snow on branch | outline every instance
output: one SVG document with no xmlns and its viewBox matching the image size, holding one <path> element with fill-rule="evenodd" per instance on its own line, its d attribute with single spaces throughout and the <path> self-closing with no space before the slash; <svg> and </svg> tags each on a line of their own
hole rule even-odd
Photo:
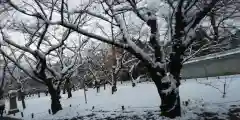
<svg viewBox="0 0 240 120">
<path fill-rule="evenodd" d="M 77 59 L 78 55 L 75 55 L 74 58 L 75 59 L 71 61 L 70 65 L 66 66 L 61 70 L 61 74 L 65 75 L 70 69 L 72 69 L 77 61 Z"/>
<path fill-rule="evenodd" d="M 12 62 L 19 68 L 24 71 L 25 75 L 26 74 L 34 80 L 40 83 L 45 84 L 42 80 L 40 80 L 30 73 L 28 73 L 30 72 L 21 65 L 17 62 L 11 57 L 5 53 L 2 49 L 1 47 L 0 50 L 1 54 L 7 58 Z"/>
<path fill-rule="evenodd" d="M 32 16 L 37 18 L 43 20 L 49 24 L 54 25 L 60 25 L 73 30 L 79 33 L 92 38 L 95 39 L 99 40 L 106 43 L 114 45 L 121 48 L 127 49 L 128 47 L 128 45 L 126 44 L 120 43 L 116 41 L 113 41 L 99 35 L 92 33 L 87 32 L 87 31 L 82 29 L 77 26 L 78 25 L 73 24 L 63 21 L 63 22 L 61 21 L 53 22 L 49 20 L 39 13 L 32 14 L 20 8 L 16 5 L 10 0 L 9 0 L 9 4 L 18 11 L 29 16 Z"/>
<path fill-rule="evenodd" d="M 2 39 L 7 43 L 17 48 L 29 53 L 35 56 L 36 54 L 36 52 L 35 52 L 28 47 L 22 46 L 17 44 L 11 40 L 9 38 L 3 31 L 2 29 L 1 31 Z"/>
<path fill-rule="evenodd" d="M 26 11 L 27 10 L 22 9 L 12 2 L 12 0 L 7 0 L 7 1 L 9 4 L 10 5 L 15 9 L 20 12 L 26 15 L 39 18 L 44 19 L 46 19 L 44 16 L 39 13 L 38 12 L 33 14 Z"/>
<path fill-rule="evenodd" d="M 189 16 L 185 16 L 188 14 L 186 13 L 184 13 L 185 15 L 184 17 L 186 25 L 184 29 L 184 32 L 190 37 L 186 39 L 183 44 L 186 46 L 188 46 L 192 39 L 192 38 L 196 36 L 196 31 L 195 33 L 196 27 L 202 20 L 215 6 L 220 0 L 211 0 L 211 2 L 204 6 L 202 10 L 199 11 L 189 19 L 186 17 L 190 17 Z M 190 7 L 192 8 L 191 5 Z M 183 14 L 182 12 L 181 14 Z"/>
<path fill-rule="evenodd" d="M 195 23 L 191 24 L 191 28 L 193 28 L 198 24 L 199 24 L 202 19 L 209 13 L 220 0 L 211 0 L 211 1 L 208 5 L 204 6 L 203 10 L 200 10 L 196 15 L 195 20 L 194 18 L 194 22 Z"/>
<path fill-rule="evenodd" d="M 130 68 L 129 72 L 131 79 L 131 80 L 134 84 L 133 72 L 134 68 L 138 66 L 139 65 L 141 61 L 136 62 L 138 63 L 133 64 Z M 139 77 L 140 77 L 140 76 L 139 75 Z"/>
<path fill-rule="evenodd" d="M 134 4 L 134 6 L 129 6 L 129 4 L 125 4 L 123 5 L 124 4 L 121 4 L 113 6 L 113 9 L 115 12 L 114 16 L 115 15 L 126 12 L 132 11 L 138 15 L 139 16 L 141 16 L 140 20 L 141 19 L 145 19 L 143 21 L 147 20 L 146 19 L 144 15 L 140 13 L 141 9 L 143 12 L 143 10 L 147 10 L 147 8 L 146 7 L 142 7 L 136 8 Z"/>
<path fill-rule="evenodd" d="M 147 22 L 148 18 L 146 18 L 146 16 L 142 14 L 138 8 L 137 7 L 136 3 L 131 0 L 127 0 L 127 2 L 129 2 L 133 9 L 133 11 L 139 18 L 145 22 Z"/>
<path fill-rule="evenodd" d="M 4 65 L 1 71 L 2 71 L 1 78 L 2 76 L 0 88 L 2 91 L 5 87 L 5 85 L 6 81 L 5 83 L 6 78 L 5 80 L 6 76 L 5 78 L 6 74 L 6 70 L 8 66 L 8 62 L 4 56 L 3 55 L 4 63 L 3 62 Z"/>
<path fill-rule="evenodd" d="M 128 34 L 126 26 L 123 19 L 118 15 L 115 16 L 117 22 L 120 24 L 121 31 L 123 32 L 124 37 L 126 40 L 129 46 L 132 50 L 133 53 L 142 60 L 146 61 L 151 64 L 153 64 L 153 61 L 149 55 L 142 50 L 144 49 L 142 49 L 133 42 L 129 34 Z"/>
<path fill-rule="evenodd" d="M 90 9 L 94 9 L 96 8 L 91 8 L 91 4 L 90 6 L 91 3 L 89 3 L 89 4 L 85 6 L 82 8 L 75 9 L 70 11 L 65 9 L 58 8 L 58 6 L 55 6 L 59 9 L 53 9 L 56 11 L 62 14 L 63 13 L 65 13 L 69 15 L 79 14 L 82 15 L 85 13 L 86 14 L 102 20 L 103 20 L 116 26 L 118 26 L 117 24 L 112 22 L 109 18 L 104 16 L 104 15 L 98 13 L 100 13 L 99 11 L 97 12 L 90 11 Z M 53 8 L 54 8 L 54 6 L 50 6 Z"/>
<path fill-rule="evenodd" d="M 62 78 L 62 75 L 55 70 L 51 67 L 48 65 L 46 66 L 48 71 L 57 79 L 58 79 L 58 80 Z"/>
<path fill-rule="evenodd" d="M 71 12 L 70 10 L 70 12 L 66 11 L 64 12 L 67 12 L 70 14 L 81 13 L 86 13 L 90 15 L 103 20 L 116 26 L 119 26 L 115 23 L 111 22 L 111 20 L 110 20 L 106 17 L 103 16 L 103 15 L 92 12 L 88 10 L 75 10 Z"/>
<path fill-rule="evenodd" d="M 65 30 L 62 36 L 62 37 L 61 41 L 57 44 L 55 45 L 51 45 L 53 46 L 49 48 L 46 52 L 46 54 L 48 54 L 52 51 L 53 51 L 58 48 L 62 46 L 69 36 L 71 32 L 71 31 L 72 30 L 68 29 L 66 30 Z"/>
<path fill-rule="evenodd" d="M 37 44 L 37 49 L 39 49 L 41 44 L 43 40 L 45 35 L 47 32 L 49 25 L 50 24 L 46 24 L 44 28 L 44 30 L 41 34 L 41 36 L 39 42 Z"/>
<path fill-rule="evenodd" d="M 75 71 L 85 63 L 81 63 L 81 57 L 80 53 L 81 48 L 85 46 L 89 39 L 88 37 L 87 39 L 83 40 L 79 45 L 74 48 L 69 47 L 65 44 L 56 50 L 55 50 L 57 54 L 56 56 L 60 63 L 60 66 L 55 66 L 58 65 L 58 61 L 53 67 L 60 67 L 60 71 L 58 73 L 55 69 L 51 68 L 52 72 L 56 72 L 53 74 L 57 74 L 60 76 L 56 79 L 61 80 L 65 80 L 65 78 L 71 77 Z M 74 55 L 72 57 L 64 55 L 64 50 L 67 49 L 71 51 Z"/>
<path fill-rule="evenodd" d="M 172 92 L 177 89 L 177 85 L 176 87 L 177 82 L 174 78 L 173 75 L 172 75 L 169 73 L 167 73 L 166 76 L 164 76 L 163 80 L 162 78 L 162 83 L 170 83 L 170 87 L 167 89 L 160 91 L 163 93 L 167 95 L 171 93 Z"/>
<path fill-rule="evenodd" d="M 205 48 L 212 43 L 207 43 L 209 44 L 206 44 L 199 48 L 199 49 L 189 56 L 185 58 L 184 59 L 182 63 L 183 63 L 194 57 L 194 56 L 204 50 L 204 48 Z"/>
<path fill-rule="evenodd" d="M 68 74 L 69 73 L 72 73 L 76 71 L 78 69 L 84 65 L 84 63 L 80 64 L 79 64 L 76 66 L 71 68 L 73 69 L 69 70 Z M 74 65 L 75 65 L 75 64 L 74 63 Z"/>
<path fill-rule="evenodd" d="M 114 74 L 117 75 L 123 67 L 123 62 L 122 62 L 124 58 L 124 56 L 126 53 L 126 52 L 121 55 L 123 56 L 118 57 L 117 55 L 116 58 L 116 69 L 115 67 L 114 71 L 115 69 Z"/>
<path fill-rule="evenodd" d="M 64 22 L 63 24 L 62 24 L 58 22 L 56 23 L 60 25 L 61 25 L 67 28 L 69 28 L 75 31 L 88 37 L 90 37 L 106 43 L 114 45 L 121 48 L 127 49 L 129 46 L 126 44 L 120 43 L 116 41 L 113 41 L 99 35 L 92 33 L 87 32 L 87 31 L 77 27 L 76 25 Z"/>
</svg>

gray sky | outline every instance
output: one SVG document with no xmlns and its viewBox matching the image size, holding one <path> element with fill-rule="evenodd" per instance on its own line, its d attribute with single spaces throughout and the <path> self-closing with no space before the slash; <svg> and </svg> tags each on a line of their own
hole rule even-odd
<svg viewBox="0 0 240 120">
<path fill-rule="evenodd" d="M 162 3 L 161 0 L 143 0 L 143 2 L 139 4 L 139 7 L 146 7 L 154 11 L 156 11 L 158 18 L 158 26 L 160 30 L 160 34 L 162 34 L 166 32 L 167 28 L 167 23 L 162 17 L 163 15 L 167 16 L 168 14 L 168 7 L 167 5 Z M 108 35 L 110 35 L 110 24 L 99 19 L 94 19 L 89 22 L 91 25 L 83 28 L 87 30 L 91 31 L 96 34 L 106 37 L 108 37 L 102 33 L 100 29 L 96 27 L 98 25 L 97 24 L 101 26 Z M 5 17 L 5 19 L 13 20 L 16 22 L 22 22 L 29 25 L 34 23 L 34 19 L 23 14 L 18 12 L 10 12 L 8 17 Z M 16 32 L 8 32 L 8 35 L 9 33 L 11 39 L 18 44 L 22 45 L 25 43 L 24 36 L 22 33 Z M 136 17 L 136 15 L 132 13 L 128 13 L 126 18 L 128 23 L 126 24 L 130 25 L 134 25 L 132 24 L 139 26 L 142 24 L 140 19 Z M 75 9 L 81 5 L 81 4 L 85 4 L 89 0 L 69 0 L 68 2 L 70 9 L 71 10 Z M 76 33 L 70 35 L 68 42 L 66 41 L 69 45 L 76 44 L 71 41 L 78 39 L 78 37 Z M 91 9 L 91 11 L 101 14 L 101 13 L 105 12 L 102 10 L 100 5 L 95 5 L 96 9 Z M 58 29 L 56 33 L 56 36 L 60 38 L 62 34 L 65 29 L 61 27 L 58 27 Z M 52 21 L 56 21 L 60 20 L 60 14 L 54 14 L 54 20 Z M 95 42 L 97 46 L 97 44 L 101 43 L 102 42 L 96 40 L 92 40 L 86 47 L 91 47 L 91 42 Z M 148 32 L 149 35 L 149 32 L 148 27 L 145 25 L 142 29 L 142 33 Z M 34 5 L 32 1 L 33 0 L 20 0 L 26 2 L 32 5 Z M 56 44 L 57 41 L 50 37 L 51 41 L 52 44 Z M 22 3 L 18 0 L 12 0 L 17 4 Z M 240 25 L 239 22 L 234 21 L 232 23 Z M 160 36 L 160 40 L 164 40 L 164 36 Z M 57 27 L 55 26 L 51 28 L 53 32 L 53 29 Z M 32 49 L 35 49 L 34 46 L 31 46 Z M 104 43 L 102 46 L 106 46 Z"/>
</svg>

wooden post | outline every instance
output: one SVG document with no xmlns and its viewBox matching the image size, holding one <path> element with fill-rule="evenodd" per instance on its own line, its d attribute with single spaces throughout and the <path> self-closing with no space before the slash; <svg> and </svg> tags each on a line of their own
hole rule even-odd
<svg viewBox="0 0 240 120">
<path fill-rule="evenodd" d="M 49 109 L 48 108 L 48 113 L 51 114 L 51 110 Z"/>
<path fill-rule="evenodd" d="M 124 106 L 122 106 L 122 110 L 125 110 Z"/>
<path fill-rule="evenodd" d="M 106 79 L 104 82 L 104 91 L 106 88 Z"/>
<path fill-rule="evenodd" d="M 225 98 L 226 92 L 226 77 L 225 80 L 224 85 L 223 98 Z"/>
<path fill-rule="evenodd" d="M 86 105 L 87 104 L 87 100 L 86 91 L 85 84 L 85 80 L 84 78 L 83 83 L 84 94 L 85 100 Z"/>
<path fill-rule="evenodd" d="M 48 91 L 45 91 L 45 95 L 48 96 Z"/>
<path fill-rule="evenodd" d="M 22 111 L 21 113 L 21 117 L 24 117 L 24 115 Z"/>
<path fill-rule="evenodd" d="M 136 85 L 136 83 L 132 82 L 132 87 L 135 87 Z"/>
</svg>

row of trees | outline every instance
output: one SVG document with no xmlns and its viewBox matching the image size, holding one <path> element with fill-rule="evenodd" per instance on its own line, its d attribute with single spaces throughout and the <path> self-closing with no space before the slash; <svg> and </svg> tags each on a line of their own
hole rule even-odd
<svg viewBox="0 0 240 120">
<path fill-rule="evenodd" d="M 83 59 L 89 59 L 88 55 L 81 50 L 85 47 L 91 48 L 94 55 L 103 56 L 107 56 L 106 51 L 95 51 L 96 47 L 92 47 L 87 44 L 88 41 L 93 41 L 97 43 L 100 41 L 111 45 L 111 61 L 112 65 L 111 69 L 104 69 L 101 73 L 95 74 L 104 67 L 104 57 L 99 57 L 103 62 L 88 60 L 91 63 L 87 68 L 97 81 L 102 76 L 108 76 L 109 79 L 103 81 L 105 83 L 109 82 L 112 86 L 113 94 L 117 89 L 116 83 L 119 71 L 124 70 L 131 70 L 140 63 L 143 64 L 157 88 L 161 101 L 161 115 L 172 118 L 177 116 L 181 116 L 179 89 L 181 77 L 180 73 L 183 63 L 193 57 L 206 52 L 218 51 L 227 49 L 226 44 L 230 41 L 229 36 L 238 29 L 237 25 L 232 22 L 239 17 L 239 9 L 240 2 L 237 0 L 136 0 L 81 0 L 77 3 L 72 0 L 33 0 L 13 2 L 12 0 L 5 0 L 2 4 L 1 15 L 5 17 L 1 19 L 0 28 L 1 32 L 0 47 L 0 51 L 4 59 L 5 59 L 20 69 L 33 80 L 43 84 L 47 87 L 51 96 L 52 104 L 51 103 L 52 112 L 55 113 L 62 109 L 59 98 L 60 86 L 74 74 L 85 62 Z"/>
</svg>

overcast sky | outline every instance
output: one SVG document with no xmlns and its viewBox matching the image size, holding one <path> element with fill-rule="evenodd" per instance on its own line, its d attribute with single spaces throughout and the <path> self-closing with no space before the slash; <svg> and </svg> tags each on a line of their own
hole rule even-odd
<svg viewBox="0 0 240 120">
<path fill-rule="evenodd" d="M 158 26 L 161 34 L 165 33 L 167 29 L 167 23 L 162 17 L 163 15 L 166 16 L 168 15 L 168 6 L 159 0 L 143 0 L 139 5 L 139 7 L 146 7 L 157 13 L 158 19 Z M 34 24 L 35 24 L 35 18 L 30 17 L 18 12 L 9 12 L 8 16 L 6 18 L 6 14 L 0 16 L 0 18 L 4 18 L 5 19 L 1 19 L 1 24 L 5 24 L 7 19 L 9 20 L 13 20 L 16 22 L 22 22 L 29 25 Z M 101 32 L 102 31 L 95 26 L 100 25 L 105 31 L 109 36 L 110 34 L 110 24 L 99 19 L 94 19 L 90 21 L 89 22 L 90 26 L 83 28 L 85 29 L 99 35 L 106 37 L 107 37 Z M 25 39 L 23 34 L 18 32 L 8 32 L 9 36 L 12 40 L 18 44 L 24 45 L 25 43 Z M 128 13 L 126 16 L 128 26 L 129 25 L 135 25 L 140 26 L 142 23 L 140 19 L 136 17 L 136 15 L 132 13 Z M 82 4 L 84 4 L 88 2 L 88 0 L 68 0 L 68 4 L 70 8 L 70 11 L 77 8 L 78 7 Z M 78 39 L 78 37 L 76 33 L 70 35 L 68 42 L 67 40 L 67 44 L 74 44 L 78 43 L 70 42 Z M 104 12 L 100 5 L 94 5 L 95 9 L 90 10 L 99 14 L 103 14 Z M 21 1 L 24 1 L 31 5 L 37 6 L 36 5 L 35 3 L 34 5 L 32 0 L 13 0 L 13 2 L 17 4 L 21 4 Z M 60 38 L 64 30 L 66 30 L 61 27 L 58 28 L 56 36 Z M 94 42 L 96 46 L 97 45 L 102 42 L 95 40 L 91 40 L 87 46 L 89 48 Z M 59 14 L 54 14 L 53 19 L 53 21 L 57 21 L 61 19 Z M 142 33 L 147 32 L 149 33 L 148 27 L 145 25 L 142 29 Z M 56 44 L 56 39 L 54 42 L 54 38 L 50 38 L 52 44 Z M 237 24 L 240 23 L 235 21 L 231 23 Z M 108 45 L 104 44 L 103 43 L 102 47 L 106 47 Z M 160 39 L 163 40 L 165 36 L 161 36 Z M 34 46 L 31 46 L 32 49 L 35 49 Z M 27 7 L 30 8 L 30 6 Z M 208 23 L 205 24 L 208 25 Z"/>
</svg>

